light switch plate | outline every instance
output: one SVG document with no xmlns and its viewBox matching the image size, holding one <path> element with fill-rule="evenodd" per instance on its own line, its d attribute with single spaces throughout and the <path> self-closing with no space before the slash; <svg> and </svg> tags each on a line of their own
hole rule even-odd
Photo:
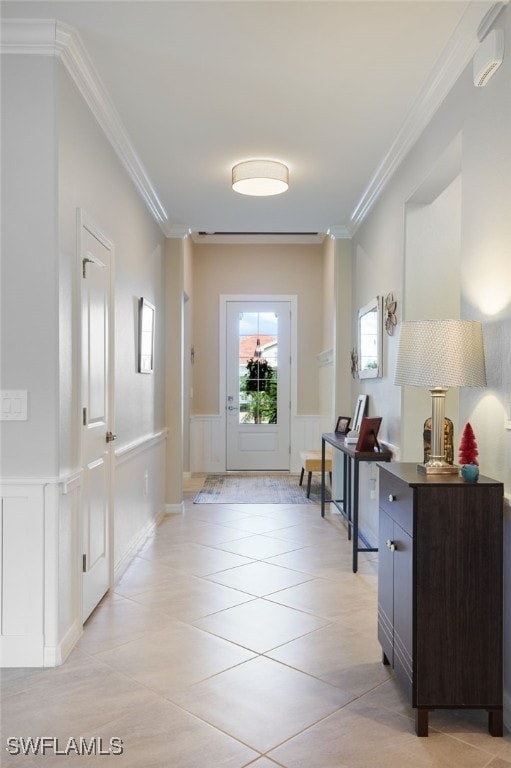
<svg viewBox="0 0 511 768">
<path fill-rule="evenodd" d="M 28 410 L 28 394 L 26 390 L 1 390 L 0 395 L 0 421 L 26 421 Z"/>
</svg>

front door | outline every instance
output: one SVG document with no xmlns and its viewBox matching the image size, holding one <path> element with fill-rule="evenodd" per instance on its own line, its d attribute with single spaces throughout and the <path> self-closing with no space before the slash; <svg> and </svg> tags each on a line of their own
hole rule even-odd
<svg viewBox="0 0 511 768">
<path fill-rule="evenodd" d="M 109 390 L 109 373 L 111 349 L 110 340 L 111 309 L 110 305 L 112 245 L 90 224 L 81 218 L 80 231 L 81 311 L 82 384 L 81 441 L 83 480 L 82 507 L 82 519 L 83 621 L 88 617 L 110 586 L 110 543 L 111 441 L 114 437 L 111 432 L 111 412 Z"/>
<path fill-rule="evenodd" d="M 227 420 L 227 470 L 290 470 L 290 383 L 291 303 L 287 301 L 229 301 L 226 306 L 227 332 L 226 346 Z"/>
</svg>

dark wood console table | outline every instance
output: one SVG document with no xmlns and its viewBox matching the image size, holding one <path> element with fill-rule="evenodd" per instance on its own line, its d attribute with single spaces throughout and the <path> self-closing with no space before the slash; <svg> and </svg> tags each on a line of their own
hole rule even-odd
<svg viewBox="0 0 511 768">
<path fill-rule="evenodd" d="M 321 506 L 321 517 L 325 516 L 326 490 L 325 463 L 325 447 L 327 443 L 343 454 L 343 498 L 330 500 L 346 519 L 348 528 L 348 539 L 353 541 L 353 572 L 356 573 L 358 569 L 358 552 L 374 552 L 378 551 L 377 547 L 372 546 L 359 527 L 359 466 L 361 462 L 390 462 L 393 454 L 387 449 L 380 449 L 380 451 L 362 452 L 355 450 L 355 444 L 346 444 L 344 436 L 337 433 L 323 433 L 322 438 Z M 359 540 L 363 542 L 364 547 L 359 547 Z"/>
</svg>

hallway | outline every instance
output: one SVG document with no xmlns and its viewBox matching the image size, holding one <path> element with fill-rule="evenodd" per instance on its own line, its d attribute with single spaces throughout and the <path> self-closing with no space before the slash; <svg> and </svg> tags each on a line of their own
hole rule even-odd
<svg viewBox="0 0 511 768">
<path fill-rule="evenodd" d="M 430 714 L 430 738 L 415 737 L 412 714 L 382 661 L 376 634 L 377 598 L 377 560 L 375 554 L 361 555 L 358 574 L 351 573 L 351 555 L 342 518 L 331 512 L 322 521 L 317 505 L 193 505 L 198 479 L 187 489 L 185 514 L 167 516 L 136 557 L 113 593 L 105 598 L 89 620 L 79 644 L 63 666 L 53 669 L 2 670 L 2 766 L 48 766 L 106 764 L 118 767 L 161 768 L 324 768 L 505 768 L 511 766 L 511 736 L 493 739 L 487 734 L 485 713 L 437 712 Z M 123 741 L 123 755 L 61 756 L 47 749 L 45 756 L 10 755 L 5 748 L 7 737 L 56 736 L 61 750 L 71 737 L 101 738 L 104 748 L 113 737 Z"/>
</svg>

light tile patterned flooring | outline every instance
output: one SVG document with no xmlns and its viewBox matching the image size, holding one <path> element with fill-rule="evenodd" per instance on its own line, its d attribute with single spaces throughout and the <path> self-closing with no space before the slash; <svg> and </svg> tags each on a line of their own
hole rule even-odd
<svg viewBox="0 0 511 768">
<path fill-rule="evenodd" d="M 351 573 L 351 554 L 342 517 L 330 511 L 322 521 L 317 505 L 193 505 L 198 480 L 192 481 L 186 495 L 186 513 L 165 518 L 131 564 L 115 591 L 105 598 L 89 620 L 79 644 L 64 665 L 50 670 L 3 670 L 2 745 L 1 765 L 25 767 L 99 764 L 119 768 L 277 768 L 511 768 L 511 737 L 493 738 L 486 733 L 486 714 L 479 712 L 432 712 L 429 739 L 414 736 L 413 714 L 382 661 L 376 637 L 377 555 L 361 555 L 358 574 Z M 57 736 L 61 746 L 70 738 L 117 737 L 123 740 L 123 755 L 11 756 L 4 750 L 7 736 Z"/>
</svg>

